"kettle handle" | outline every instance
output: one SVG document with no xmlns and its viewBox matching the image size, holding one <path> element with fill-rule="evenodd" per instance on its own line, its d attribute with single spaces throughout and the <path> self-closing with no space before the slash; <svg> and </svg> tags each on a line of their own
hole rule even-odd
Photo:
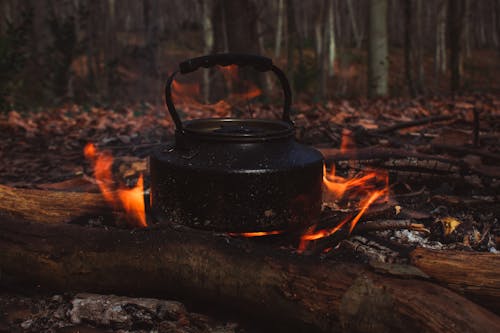
<svg viewBox="0 0 500 333">
<path fill-rule="evenodd" d="M 201 67 L 206 68 L 212 67 L 217 65 L 222 66 L 236 65 L 241 67 L 246 66 L 250 66 L 260 72 L 272 71 L 278 78 L 282 86 L 284 96 L 284 100 L 282 120 L 291 123 L 290 115 L 291 99 L 291 88 L 284 72 L 274 65 L 271 59 L 263 56 L 247 54 L 227 53 L 222 54 L 216 54 L 203 56 L 186 60 L 179 64 L 179 70 L 173 72 L 166 82 L 165 91 L 165 99 L 168 110 L 173 120 L 178 131 L 182 131 L 182 122 L 172 100 L 172 94 L 171 85 L 176 74 L 178 73 L 185 74 L 193 72 Z"/>
</svg>

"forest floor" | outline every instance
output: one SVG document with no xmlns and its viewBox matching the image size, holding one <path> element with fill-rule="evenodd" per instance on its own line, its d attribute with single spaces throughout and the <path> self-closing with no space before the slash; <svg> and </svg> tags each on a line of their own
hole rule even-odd
<svg viewBox="0 0 500 333">
<path fill-rule="evenodd" d="M 298 140 L 328 152 L 325 156 L 328 165 L 336 164 L 338 173 L 344 176 L 363 172 L 364 168 L 384 169 L 390 174 L 391 201 L 381 208 L 384 218 L 404 218 L 423 224 L 431 233 L 424 236 L 417 232 L 392 231 L 376 234 L 376 239 L 385 238 L 388 243 L 396 238 L 405 245 L 496 252 L 500 249 L 500 190 L 500 97 L 495 95 L 476 94 L 463 96 L 413 99 L 399 98 L 372 100 L 338 100 L 317 104 L 298 103 L 293 106 L 293 116 Z M 48 109 L 41 112 L 11 112 L 0 115 L 0 185 L 67 191 L 99 192 L 91 167 L 82 152 L 86 144 L 92 142 L 101 150 L 109 150 L 115 158 L 113 168 L 115 180 L 132 186 L 140 174 L 144 174 L 147 191 L 149 184 L 147 158 L 160 144 L 173 139 L 173 123 L 163 108 L 142 104 L 118 109 L 88 108 L 77 105 Z M 232 116 L 277 119 L 282 111 L 278 108 L 258 104 L 229 106 L 221 104 L 200 106 L 187 104 L 180 108 L 186 119 Z M 333 204 L 325 209 L 325 213 L 345 211 Z M 351 158 L 339 147 L 348 140 Z M 48 298 L 41 301 L 48 303 L 67 304 L 58 298 L 57 302 Z M 391 261 L 398 262 L 405 259 L 391 257 Z M 376 212 L 369 219 L 381 218 Z"/>
</svg>

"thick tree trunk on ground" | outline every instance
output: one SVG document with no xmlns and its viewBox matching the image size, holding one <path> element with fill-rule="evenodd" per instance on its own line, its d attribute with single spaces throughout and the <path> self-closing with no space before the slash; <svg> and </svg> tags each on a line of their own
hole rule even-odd
<svg viewBox="0 0 500 333">
<path fill-rule="evenodd" d="M 368 93 L 369 97 L 387 96 L 388 92 L 388 69 L 389 65 L 388 52 L 387 14 L 387 0 L 372 0 L 369 4 L 369 30 L 368 47 Z"/>
<path fill-rule="evenodd" d="M 310 257 L 296 256 L 261 243 L 218 236 L 206 232 L 153 228 L 137 230 L 100 229 L 70 225 L 59 225 L 10 221 L 0 219 L 0 281 L 4 284 L 14 280 L 17 286 L 25 284 L 57 291 L 80 291 L 178 298 L 182 300 L 215 305 L 257 318 L 266 324 L 272 323 L 310 330 L 364 332 L 441 332 L 446 331 L 469 332 L 499 332 L 500 318 L 459 295 L 435 284 L 418 280 L 394 278 L 373 273 L 363 265 L 345 262 L 324 262 Z"/>
<path fill-rule="evenodd" d="M 419 268 L 428 275 L 449 287 L 486 306 L 496 313 L 500 313 L 500 255 L 491 253 L 487 253 L 432 250 L 420 248 L 415 250 L 411 254 L 412 264 Z"/>
</svg>

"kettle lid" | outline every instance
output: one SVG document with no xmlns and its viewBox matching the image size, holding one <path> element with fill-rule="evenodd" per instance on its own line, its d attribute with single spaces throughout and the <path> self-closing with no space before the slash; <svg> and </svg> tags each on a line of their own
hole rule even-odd
<svg viewBox="0 0 500 333">
<path fill-rule="evenodd" d="M 182 130 L 181 135 L 191 137 L 202 140 L 208 140 L 240 142 L 246 142 L 265 141 L 292 137 L 294 134 L 294 128 L 292 124 L 288 122 L 278 120 L 256 119 L 220 118 L 209 118 L 207 119 L 198 119 L 185 122 Z"/>
</svg>

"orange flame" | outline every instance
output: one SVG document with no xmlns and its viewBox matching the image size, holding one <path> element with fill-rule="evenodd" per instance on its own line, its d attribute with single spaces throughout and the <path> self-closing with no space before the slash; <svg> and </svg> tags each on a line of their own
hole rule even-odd
<svg viewBox="0 0 500 333">
<path fill-rule="evenodd" d="M 175 80 L 172 83 L 172 97 L 174 100 L 174 102 L 183 105 L 190 104 L 194 106 L 200 105 L 200 103 L 196 100 L 201 96 L 200 91 L 200 85 L 197 83 L 181 83 Z"/>
<path fill-rule="evenodd" d="M 84 148 L 84 154 L 87 159 L 91 161 L 93 165 L 95 178 L 102 194 L 106 202 L 117 210 L 124 210 L 127 214 L 127 220 L 131 226 L 140 227 L 147 227 L 145 212 L 145 207 L 143 195 L 143 176 L 141 174 L 134 189 L 121 186 L 117 189 L 115 188 L 111 171 L 113 162 L 113 158 L 110 153 L 106 151 L 102 152 L 98 151 L 94 144 L 88 143 Z"/>
<path fill-rule="evenodd" d="M 232 232 L 227 234 L 230 236 L 237 236 L 250 238 L 253 237 L 259 237 L 271 235 L 276 235 L 281 234 L 285 231 L 280 230 L 277 230 L 273 231 L 264 231 L 250 232 L 236 233 Z"/>
<path fill-rule="evenodd" d="M 351 233 L 361 218 L 372 204 L 385 197 L 389 194 L 388 177 L 387 172 L 377 170 L 366 173 L 355 175 L 351 178 L 345 178 L 335 174 L 335 167 L 328 173 L 324 165 L 323 172 L 323 183 L 326 190 L 330 193 L 338 200 L 346 198 L 350 200 L 359 200 L 359 211 L 355 216 L 350 215 L 333 227 L 319 230 L 316 230 L 316 225 L 312 226 L 301 236 L 301 240 L 297 251 L 301 253 L 306 249 L 309 242 L 330 236 L 342 228 L 346 223 L 350 221 L 349 233 Z M 353 148 L 354 144 L 349 132 L 344 131 L 341 147 L 342 152 Z"/>
<path fill-rule="evenodd" d="M 243 91 L 231 92 L 226 99 L 228 103 L 222 100 L 216 102 L 208 105 L 209 108 L 214 109 L 219 116 L 226 116 L 230 108 L 228 104 L 237 104 L 244 100 L 247 101 L 259 96 L 263 93 L 255 84 L 249 81 L 239 79 L 238 68 L 236 65 L 232 65 L 224 67 L 218 67 L 223 75 L 226 81 L 230 91 L 231 91 L 236 82 Z M 201 89 L 199 83 L 181 83 L 175 80 L 172 83 L 172 97 L 175 103 L 182 105 L 187 105 L 195 107 L 201 107 L 204 105 L 200 102 L 201 98 Z"/>
<path fill-rule="evenodd" d="M 221 67 L 223 66 L 218 67 L 223 75 L 226 81 L 231 82 L 239 80 L 238 67 L 237 65 L 228 65 L 230 66 Z"/>
<path fill-rule="evenodd" d="M 229 85 L 232 86 L 234 83 L 238 83 L 242 89 L 247 90 L 242 92 L 231 92 L 227 99 L 235 103 L 242 100 L 249 100 L 261 96 L 262 92 L 255 84 L 250 81 L 239 79 L 239 73 L 238 66 L 234 65 L 224 67 L 220 67 L 221 71 Z"/>
</svg>

